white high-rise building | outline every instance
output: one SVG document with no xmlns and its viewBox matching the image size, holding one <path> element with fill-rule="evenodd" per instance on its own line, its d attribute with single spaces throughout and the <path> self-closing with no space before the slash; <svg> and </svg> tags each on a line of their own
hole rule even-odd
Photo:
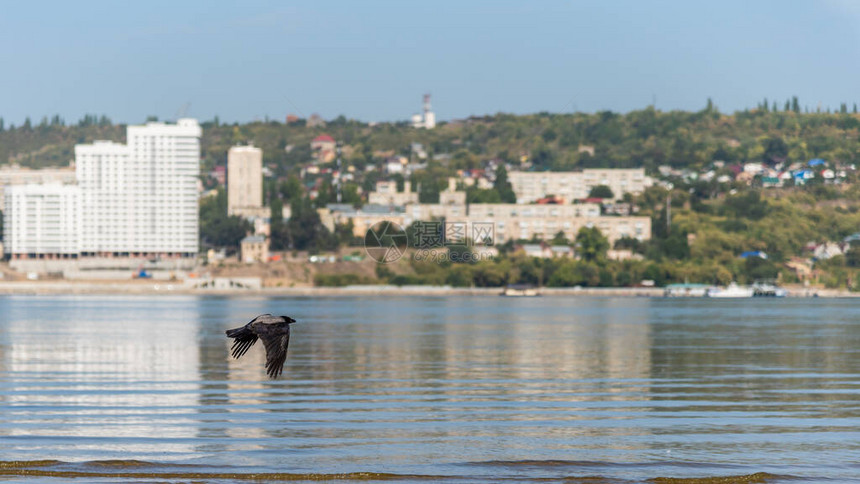
<svg viewBox="0 0 860 484">
<path fill-rule="evenodd" d="M 80 197 L 80 209 L 82 213 L 82 223 L 80 236 L 82 252 L 89 255 L 118 252 L 130 252 L 134 239 L 129 214 L 133 208 L 133 199 L 129 190 L 130 180 L 131 153 L 127 145 L 108 141 L 95 141 L 92 145 L 75 145 L 76 175 L 81 192 Z"/>
<path fill-rule="evenodd" d="M 76 172 L 81 194 L 81 255 L 122 255 L 195 256 L 198 251 L 198 220 L 197 183 L 199 167 L 201 128 L 195 119 L 179 119 L 176 125 L 154 122 L 141 126 L 129 126 L 127 130 L 127 145 L 105 142 L 75 146 Z"/>
<path fill-rule="evenodd" d="M 5 190 L 4 232 L 3 237 L 5 256 L 10 259 L 57 258 L 76 258 L 80 251 L 80 226 L 79 191 L 77 186 L 53 183 L 49 184 L 33 184 L 8 186 Z"/>
</svg>

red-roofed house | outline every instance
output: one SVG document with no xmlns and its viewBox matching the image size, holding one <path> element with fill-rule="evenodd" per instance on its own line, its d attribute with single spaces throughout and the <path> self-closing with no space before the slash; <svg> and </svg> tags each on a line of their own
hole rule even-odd
<svg viewBox="0 0 860 484">
<path fill-rule="evenodd" d="M 334 150 L 336 146 L 336 142 L 330 135 L 326 134 L 322 134 L 313 139 L 311 143 L 311 150 Z"/>
<path fill-rule="evenodd" d="M 336 142 L 329 134 L 321 134 L 312 140 L 311 145 L 311 149 L 315 154 L 316 158 L 321 162 L 329 162 L 333 160 L 335 156 Z"/>
</svg>

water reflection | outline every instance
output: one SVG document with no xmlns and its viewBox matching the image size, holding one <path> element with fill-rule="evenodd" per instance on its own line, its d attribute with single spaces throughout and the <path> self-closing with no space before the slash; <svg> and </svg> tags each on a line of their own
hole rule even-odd
<svg viewBox="0 0 860 484">
<path fill-rule="evenodd" d="M 683 300 L 558 298 L 514 299 L 481 297 L 423 298 L 41 298 L 0 298 L 0 404 L 0 453 L 11 458 L 194 460 L 214 465 L 238 462 L 264 470 L 299 472 L 379 470 L 438 473 L 464 462 L 569 460 L 614 463 L 698 462 L 706 476 L 729 464 L 756 466 L 750 471 L 786 471 L 788 466 L 819 461 L 823 454 L 836 466 L 858 450 L 856 435 L 860 365 L 855 301 L 733 301 Z M 231 359 L 225 331 L 265 311 L 297 318 L 283 379 L 269 382 L 264 373 L 264 349 L 259 343 L 240 360 Z M 604 468 L 612 476 L 657 474 L 671 464 L 653 470 Z M 285 464 L 284 455 L 301 455 Z"/>
</svg>

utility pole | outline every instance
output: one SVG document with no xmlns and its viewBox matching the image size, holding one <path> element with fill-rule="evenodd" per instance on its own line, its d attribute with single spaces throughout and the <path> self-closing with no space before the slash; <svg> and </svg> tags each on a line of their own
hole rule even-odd
<svg viewBox="0 0 860 484">
<path fill-rule="evenodd" d="M 337 165 L 337 202 L 339 205 L 342 201 L 342 185 L 341 181 L 342 177 L 342 164 L 341 160 L 342 144 L 339 140 L 336 145 Z"/>
<path fill-rule="evenodd" d="M 669 191 L 667 196 L 666 205 L 666 235 L 668 236 L 670 232 L 671 226 L 671 191 Z"/>
</svg>

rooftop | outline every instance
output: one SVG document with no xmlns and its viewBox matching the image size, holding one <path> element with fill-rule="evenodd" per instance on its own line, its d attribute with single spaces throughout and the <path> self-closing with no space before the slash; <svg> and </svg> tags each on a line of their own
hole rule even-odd
<svg viewBox="0 0 860 484">
<path fill-rule="evenodd" d="M 313 142 L 335 142 L 335 141 L 330 135 L 326 134 L 322 134 L 313 139 Z"/>
</svg>

